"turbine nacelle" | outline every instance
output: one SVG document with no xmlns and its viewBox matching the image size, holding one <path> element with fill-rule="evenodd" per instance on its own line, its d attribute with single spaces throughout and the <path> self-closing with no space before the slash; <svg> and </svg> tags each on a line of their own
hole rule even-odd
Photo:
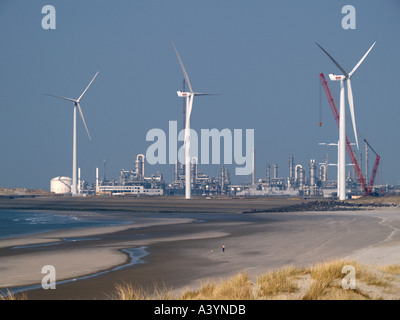
<svg viewBox="0 0 400 320">
<path fill-rule="evenodd" d="M 329 77 L 331 81 L 343 81 L 347 79 L 347 77 L 343 75 L 329 74 Z"/>
<path fill-rule="evenodd" d="M 178 98 L 179 97 L 187 97 L 191 95 L 193 93 L 187 92 L 177 91 Z"/>
</svg>

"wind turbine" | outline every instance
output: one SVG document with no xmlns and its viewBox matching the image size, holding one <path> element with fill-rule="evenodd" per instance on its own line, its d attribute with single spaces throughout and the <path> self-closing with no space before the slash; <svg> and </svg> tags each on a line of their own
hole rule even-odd
<svg viewBox="0 0 400 320">
<path fill-rule="evenodd" d="M 188 75 L 177 50 L 173 42 L 172 44 L 178 58 L 181 67 L 185 78 L 190 90 L 189 92 L 185 92 L 177 91 L 177 94 L 179 97 L 186 98 L 186 122 L 184 136 L 185 163 L 185 198 L 190 200 L 191 196 L 191 179 L 190 145 L 191 147 L 190 138 L 190 118 L 193 105 L 194 96 L 216 95 L 217 94 L 199 93 L 193 91 Z"/>
<path fill-rule="evenodd" d="M 357 148 L 359 149 L 357 132 L 355 118 L 354 106 L 352 89 L 351 84 L 351 78 L 355 72 L 367 56 L 374 46 L 376 42 L 375 41 L 372 45 L 359 62 L 358 62 L 350 73 L 347 73 L 333 57 L 323 48 L 317 43 L 316 43 L 325 53 L 333 62 L 339 69 L 344 75 L 329 74 L 331 81 L 340 81 L 340 109 L 339 132 L 339 153 L 338 172 L 339 170 L 338 180 L 339 200 L 345 200 L 346 196 L 346 183 L 345 179 L 346 171 L 345 155 L 346 141 L 345 99 L 345 91 L 344 82 L 347 81 L 347 89 L 350 113 L 351 115 L 353 127 Z"/>
<path fill-rule="evenodd" d="M 99 72 L 97 72 L 89 84 L 83 92 L 78 99 L 74 99 L 50 94 L 45 94 L 45 95 L 54 97 L 73 102 L 74 106 L 73 125 L 73 160 L 72 189 L 71 191 L 73 196 L 77 196 L 77 131 L 76 127 L 77 109 L 78 109 L 82 120 L 84 125 L 90 141 L 91 141 L 91 137 L 84 118 L 80 103 L 81 100 L 97 76 Z"/>
</svg>

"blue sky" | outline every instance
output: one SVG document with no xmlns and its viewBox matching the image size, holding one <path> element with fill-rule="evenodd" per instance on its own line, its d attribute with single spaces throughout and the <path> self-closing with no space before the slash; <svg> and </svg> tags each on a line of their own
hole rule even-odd
<svg viewBox="0 0 400 320">
<path fill-rule="evenodd" d="M 177 120 L 182 127 L 182 101 L 175 93 L 181 89 L 183 76 L 171 44 L 173 40 L 179 51 L 195 91 L 216 92 L 224 95 L 195 99 L 192 121 L 192 129 L 255 129 L 256 178 L 265 177 L 265 163 L 278 163 L 280 176 L 288 176 L 288 155 L 293 153 L 295 162 L 307 168 L 310 158 L 322 163 L 325 152 L 333 163 L 337 157 L 336 149 L 318 146 L 319 142 L 337 142 L 338 131 L 326 98 L 322 96 L 322 127 L 318 127 L 319 115 L 319 73 L 338 73 L 337 68 L 314 43 L 322 44 L 349 72 L 375 40 L 376 45 L 352 79 L 357 124 L 360 134 L 367 139 L 382 158 L 382 171 L 378 182 L 399 184 L 400 133 L 398 127 L 400 112 L 398 95 L 400 67 L 398 60 L 400 53 L 400 2 L 395 0 L 331 1 L 247 1 L 231 0 L 209 1 L 99 0 L 77 1 L 1 0 L 0 5 L 0 35 L 2 42 L 0 53 L 0 187 L 49 188 L 49 180 L 58 175 L 72 175 L 72 104 L 42 95 L 50 93 L 71 97 L 78 97 L 96 72 L 101 72 L 81 102 L 92 140 L 88 140 L 82 122 L 78 118 L 78 160 L 83 179 L 94 182 L 96 166 L 102 168 L 106 158 L 106 178 L 118 178 L 121 169 L 133 169 L 135 155 L 146 152 L 151 143 L 146 141 L 146 133 L 153 128 L 168 129 L 168 121 Z M 348 3 L 356 7 L 356 30 L 342 29 L 342 7 Z M 44 30 L 41 25 L 43 6 L 48 4 L 56 7 L 56 30 Z M 145 166 L 148 174 L 159 171 L 170 181 L 173 177 L 173 165 Z M 219 175 L 219 165 L 201 165 L 200 170 L 211 175 Z M 328 82 L 338 105 L 339 84 Z M 245 181 L 246 177 L 232 177 L 235 182 Z M 352 128 L 348 126 L 349 137 L 353 140 Z M 331 178 L 337 175 L 332 168 Z M 230 166 L 232 176 L 235 167 Z M 374 159 L 371 155 L 370 168 Z"/>
</svg>

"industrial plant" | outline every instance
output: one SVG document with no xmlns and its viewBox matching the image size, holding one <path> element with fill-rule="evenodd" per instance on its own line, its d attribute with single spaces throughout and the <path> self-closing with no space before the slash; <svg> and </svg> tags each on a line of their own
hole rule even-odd
<svg viewBox="0 0 400 320">
<path fill-rule="evenodd" d="M 286 174 L 280 175 L 278 169 L 279 163 L 266 163 L 265 175 L 256 180 L 255 163 L 255 147 L 252 148 L 252 163 L 251 182 L 232 184 L 229 171 L 224 165 L 220 169 L 220 176 L 213 177 L 199 171 L 197 158 L 191 156 L 190 122 L 194 96 L 214 95 L 209 93 L 200 93 L 193 91 L 188 75 L 177 49 L 173 46 L 184 76 L 182 91 L 177 91 L 178 96 L 183 98 L 183 127 L 185 131 L 184 146 L 184 163 L 177 161 L 174 167 L 174 177 L 172 181 L 166 182 L 162 173 L 146 175 L 144 154 L 137 155 L 135 159 L 131 170 L 121 169 L 118 179 L 99 179 L 99 169 L 96 167 L 96 181 L 91 184 L 81 179 L 80 170 L 77 166 L 76 129 L 76 115 L 78 110 L 80 114 L 89 138 L 91 139 L 80 105 L 80 101 L 93 82 L 98 73 L 94 77 L 78 99 L 67 98 L 48 94 L 74 103 L 73 172 L 72 178 L 61 176 L 51 179 L 50 186 L 51 191 L 57 194 L 80 195 L 111 195 L 122 196 L 126 195 L 141 196 L 184 196 L 187 200 L 193 196 L 292 196 L 336 198 L 343 200 L 350 197 L 381 194 L 384 186 L 375 186 L 375 180 L 380 164 L 380 157 L 364 138 L 365 150 L 364 156 L 365 170 L 363 175 L 362 153 L 357 157 L 345 129 L 344 83 L 347 83 L 347 90 L 351 117 L 357 149 L 359 150 L 358 138 L 355 119 L 353 98 L 350 79 L 375 45 L 374 42 L 351 72 L 347 73 L 326 50 L 317 44 L 343 73 L 343 75 L 329 74 L 330 80 L 340 82 L 340 111 L 336 106 L 334 99 L 324 75 L 319 75 L 320 80 L 339 130 L 339 141 L 335 143 L 320 142 L 320 145 L 336 146 L 338 155 L 334 162 L 330 164 L 327 153 L 323 159 L 310 159 L 308 163 L 296 163 L 294 155 L 290 153 L 287 170 L 283 170 Z M 371 173 L 369 175 L 369 154 L 371 150 L 376 157 Z M 349 159 L 352 163 L 346 163 L 346 150 Z M 351 169 L 345 169 L 348 165 Z"/>
<path fill-rule="evenodd" d="M 289 155 L 287 164 L 282 171 L 286 173 L 280 176 L 280 166 L 276 163 L 265 165 L 265 174 L 260 178 L 256 179 L 255 165 L 255 154 L 253 151 L 253 162 L 252 181 L 248 183 L 232 184 L 229 170 L 223 166 L 220 169 L 220 175 L 215 177 L 210 176 L 198 170 L 198 160 L 192 157 L 190 169 L 191 193 L 194 196 L 289 196 L 337 198 L 337 163 L 330 163 L 326 153 L 321 162 L 311 158 L 307 164 L 296 163 L 294 155 Z M 145 157 L 142 153 L 136 156 L 131 170 L 121 169 L 118 179 L 107 179 L 99 177 L 99 168 L 95 168 L 96 176 L 96 181 L 90 184 L 86 181 L 81 180 L 80 168 L 78 171 L 78 182 L 77 193 L 82 196 L 88 195 L 139 196 L 185 196 L 186 187 L 185 182 L 185 165 L 179 162 L 175 164 L 173 181 L 166 182 L 162 173 L 158 172 L 149 176 L 145 175 Z M 361 168 L 354 165 L 352 170 L 348 170 L 346 180 L 346 192 L 349 197 L 357 197 L 368 194 L 376 195 L 384 191 L 382 186 L 374 186 L 374 181 L 377 170 L 376 160 L 370 178 L 370 185 L 364 186 L 368 176 L 368 157 L 369 143 L 365 142 L 365 176 L 361 181 L 357 177 L 357 170 L 361 176 Z M 71 194 L 72 178 L 61 176 L 51 180 L 50 185 L 51 192 L 67 195 Z"/>
</svg>

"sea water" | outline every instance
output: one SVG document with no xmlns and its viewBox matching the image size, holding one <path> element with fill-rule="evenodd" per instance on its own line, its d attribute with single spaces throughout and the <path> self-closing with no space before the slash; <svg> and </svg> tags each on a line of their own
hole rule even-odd
<svg viewBox="0 0 400 320">
<path fill-rule="evenodd" d="M 83 214 L 69 215 L 57 212 L 8 210 L 0 209 L 0 241 L 5 238 L 23 236 L 23 235 L 34 234 L 57 230 L 64 229 L 70 229 L 98 227 L 121 225 L 129 222 L 123 220 L 93 216 Z"/>
<path fill-rule="evenodd" d="M 126 224 L 132 222 L 119 219 L 106 218 L 99 216 L 94 216 L 80 212 L 75 215 L 69 215 L 57 212 L 43 211 L 2 210 L 0 212 L 0 241 L 10 237 L 15 237 L 46 232 L 55 230 L 113 226 Z M 57 284 L 61 284 L 90 278 L 100 276 L 109 272 L 116 271 L 136 264 L 145 263 L 142 259 L 148 254 L 147 247 L 143 246 L 138 248 L 130 248 L 121 250 L 128 255 L 129 259 L 127 263 L 115 267 L 109 270 L 98 272 L 93 274 L 57 282 Z M 41 244 L 36 244 L 24 246 L 18 246 L 11 248 L 17 250 L 21 248 L 41 246 L 50 246 L 69 241 L 76 241 L 99 240 L 97 239 L 84 237 L 82 238 L 64 238 L 57 242 Z M 41 288 L 41 285 L 32 285 L 28 286 L 16 287 L 9 290 L 0 289 L 0 296 L 6 296 L 11 293 L 17 293 Z"/>
</svg>

